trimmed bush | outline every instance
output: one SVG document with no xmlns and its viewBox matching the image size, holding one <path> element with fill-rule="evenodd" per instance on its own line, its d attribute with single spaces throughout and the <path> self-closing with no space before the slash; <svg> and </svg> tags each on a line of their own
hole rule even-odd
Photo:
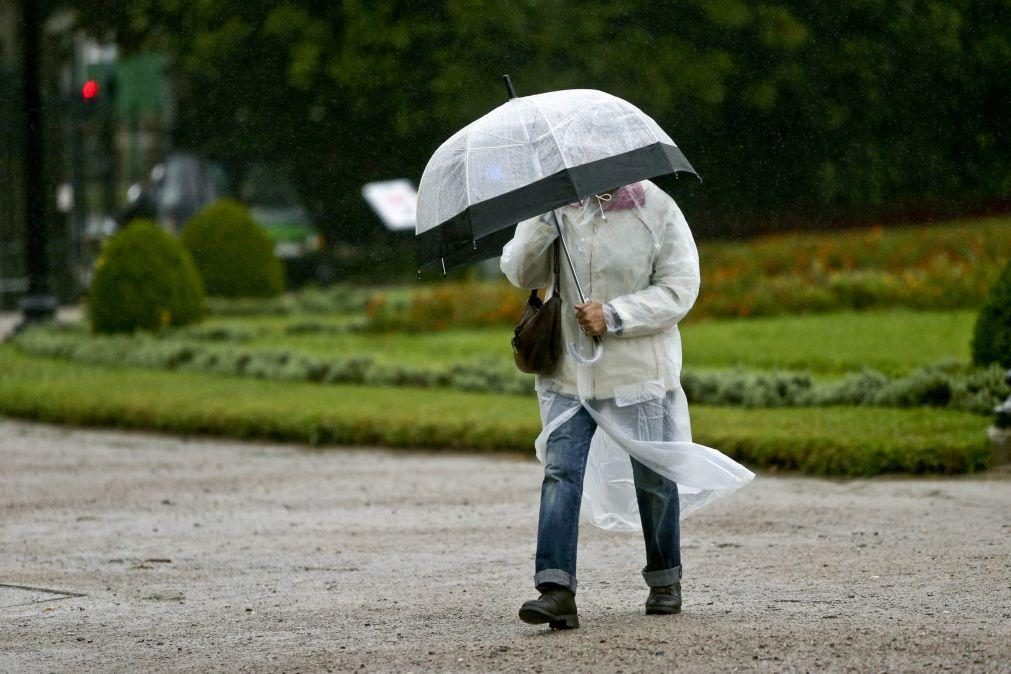
<svg viewBox="0 0 1011 674">
<path fill-rule="evenodd" d="M 256 224 L 246 207 L 234 200 L 222 199 L 208 205 L 187 222 L 181 234 L 182 242 L 192 255 L 202 277 L 208 296 L 235 298 L 246 297 L 269 298 L 279 296 L 284 290 L 283 266 L 274 253 L 274 245 L 263 229 Z"/>
<path fill-rule="evenodd" d="M 298 442 L 418 448 L 528 451 L 541 426 L 531 397 L 410 388 L 398 389 L 362 386 L 322 386 L 294 381 L 267 387 L 259 381 L 186 372 L 162 372 L 90 366 L 22 355 L 9 345 L 0 346 L 0 414 L 77 425 L 93 425 Z M 866 475 L 888 472 L 929 473 L 970 472 L 988 467 L 991 458 L 983 430 L 989 421 L 966 413 L 924 408 L 906 410 L 845 407 L 752 410 L 695 405 L 691 412 L 696 441 L 716 448 L 753 467 L 777 467 L 815 474 Z"/>
<path fill-rule="evenodd" d="M 448 365 L 425 366 L 378 361 L 368 354 L 331 358 L 294 349 L 246 346 L 238 339 L 211 340 L 198 329 L 173 331 L 157 337 L 151 335 L 100 337 L 82 335 L 69 330 L 38 327 L 21 333 L 13 340 L 18 349 L 30 355 L 60 358 L 87 364 L 181 370 L 270 380 L 457 389 L 463 391 L 528 395 L 533 387 L 533 378 L 516 370 L 508 359 L 473 358 Z M 921 368 L 903 377 L 891 378 L 870 369 L 833 381 L 815 382 L 808 373 L 792 371 L 752 372 L 737 370 L 681 371 L 681 383 L 690 403 L 733 407 L 760 408 L 831 406 L 918 407 L 923 406 L 946 407 L 987 415 L 1011 393 L 998 364 L 984 369 L 968 369 L 954 361 Z"/>
<path fill-rule="evenodd" d="M 1011 261 L 1009 261 L 1003 272 L 991 289 L 981 311 L 975 327 L 972 343 L 973 360 L 978 365 L 999 364 L 1004 367 L 1011 368 Z"/>
<path fill-rule="evenodd" d="M 157 330 L 194 323 L 203 317 L 204 292 L 199 274 L 190 255 L 178 241 L 151 221 L 137 219 L 107 241 L 96 264 L 88 301 L 88 311 L 93 331 L 101 333 L 120 333 L 141 330 Z"/>
<path fill-rule="evenodd" d="M 306 287 L 292 293 L 270 299 L 254 298 L 208 298 L 208 310 L 211 315 L 232 316 L 319 314 L 347 314 L 364 313 L 369 298 L 377 291 L 372 288 L 361 288 L 342 284 L 321 288 Z"/>
</svg>

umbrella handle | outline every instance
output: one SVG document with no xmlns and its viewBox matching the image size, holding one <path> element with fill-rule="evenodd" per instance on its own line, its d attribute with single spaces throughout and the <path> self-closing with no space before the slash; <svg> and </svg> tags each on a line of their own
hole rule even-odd
<svg viewBox="0 0 1011 674">
<path fill-rule="evenodd" d="M 580 351 L 575 342 L 570 342 L 568 346 L 568 350 L 570 354 L 580 365 L 587 366 L 595 364 L 600 358 L 603 352 L 603 345 L 600 336 L 595 336 L 592 341 L 593 353 L 589 358 L 585 357 Z"/>
</svg>

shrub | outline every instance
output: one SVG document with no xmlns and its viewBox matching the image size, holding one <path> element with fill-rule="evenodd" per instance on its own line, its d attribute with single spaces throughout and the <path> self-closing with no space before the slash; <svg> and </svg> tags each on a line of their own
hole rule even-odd
<svg viewBox="0 0 1011 674">
<path fill-rule="evenodd" d="M 681 385 L 688 399 L 694 403 L 757 408 L 793 406 L 803 404 L 810 394 L 813 384 L 810 376 L 805 373 L 775 372 L 765 373 L 752 373 L 744 371 L 721 371 L 699 372 L 684 369 L 681 374 Z"/>
<path fill-rule="evenodd" d="M 992 364 L 988 368 L 973 370 L 954 384 L 951 406 L 974 413 L 988 415 L 992 413 L 995 407 L 1011 395 L 1011 385 L 1007 382 L 1004 368 L 996 364 Z"/>
<path fill-rule="evenodd" d="M 70 330 L 39 327 L 24 331 L 13 339 L 18 348 L 25 353 L 95 365 L 144 367 L 283 381 L 445 388 L 484 393 L 530 394 L 534 378 L 517 371 L 507 359 L 475 358 L 444 366 L 426 367 L 393 362 L 377 362 L 370 354 L 327 359 L 294 349 L 245 346 L 243 342 L 181 339 L 188 331 L 173 331 L 158 335 L 88 337 Z M 870 369 L 835 381 L 814 381 L 808 373 L 794 371 L 752 372 L 737 370 L 681 371 L 681 384 L 691 404 L 754 408 L 849 406 L 898 407 L 936 406 L 987 415 L 1011 393 L 1000 365 L 970 369 L 954 361 L 921 368 L 905 376 L 892 379 Z"/>
<path fill-rule="evenodd" d="M 414 448 L 508 450 L 515 452 L 528 447 L 541 428 L 531 400 L 513 396 L 476 396 L 455 391 L 388 389 L 346 386 L 333 388 L 290 382 L 281 389 L 238 378 L 91 367 L 26 356 L 4 345 L 0 350 L 0 413 L 51 422 L 304 442 L 400 446 Z M 934 409 L 897 410 L 845 407 L 806 409 L 749 410 L 696 406 L 692 413 L 697 442 L 715 447 L 748 465 L 778 467 L 818 474 L 867 475 L 884 472 L 969 472 L 987 467 L 991 455 L 982 430 L 987 422 L 977 416 Z"/>
<path fill-rule="evenodd" d="M 196 325 L 173 331 L 169 337 L 176 339 L 217 342 L 245 342 L 262 335 L 264 330 L 237 324 L 215 324 L 210 325 Z"/>
<path fill-rule="evenodd" d="M 293 303 L 287 294 L 271 298 L 239 298 L 207 297 L 207 304 L 208 314 L 215 316 L 277 316 L 286 315 L 294 312 Z"/>
<path fill-rule="evenodd" d="M 283 266 L 274 253 L 274 245 L 264 231 L 254 221 L 245 206 L 233 200 L 222 199 L 208 205 L 187 222 L 181 235 L 182 242 L 193 256 L 204 282 L 208 295 L 223 297 L 249 297 L 266 298 L 275 297 L 284 291 Z"/>
<path fill-rule="evenodd" d="M 885 375 L 870 369 L 866 369 L 861 372 L 848 375 L 839 381 L 827 383 L 809 395 L 808 400 L 812 405 L 866 405 L 870 403 L 881 389 L 889 383 L 889 379 Z"/>
<path fill-rule="evenodd" d="M 317 314 L 350 314 L 363 313 L 370 297 L 377 292 L 374 288 L 362 288 L 342 284 L 321 288 L 307 287 L 286 295 L 268 299 L 258 298 L 209 298 L 208 309 L 210 314 L 226 316 Z"/>
<path fill-rule="evenodd" d="M 162 329 L 171 326 L 182 326 L 198 321 L 203 315 L 204 292 L 199 274 L 190 255 L 178 241 L 151 221 L 138 220 L 133 222 L 107 241 L 96 264 L 88 302 L 88 311 L 93 330 L 100 333 L 115 333 Z"/>
<path fill-rule="evenodd" d="M 1004 367 L 1011 368 L 1011 261 L 1009 261 L 1001 275 L 991 289 L 981 311 L 975 327 L 972 343 L 973 360 L 978 365 L 999 364 Z"/>
<path fill-rule="evenodd" d="M 871 399 L 873 405 L 890 407 L 933 406 L 943 407 L 949 404 L 953 396 L 953 386 L 951 377 L 943 372 L 927 368 L 923 368 L 916 371 L 907 377 L 895 380 L 882 387 Z"/>
</svg>

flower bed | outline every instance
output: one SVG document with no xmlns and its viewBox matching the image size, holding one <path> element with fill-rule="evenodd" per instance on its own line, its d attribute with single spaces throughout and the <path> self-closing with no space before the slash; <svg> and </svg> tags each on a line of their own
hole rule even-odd
<svg viewBox="0 0 1011 674">
<path fill-rule="evenodd" d="M 939 309 L 978 306 L 1011 253 L 1011 220 L 1000 218 L 964 223 L 947 223 L 923 227 L 877 228 L 847 230 L 834 233 L 770 235 L 742 243 L 720 243 L 699 246 L 703 276 L 701 297 L 694 311 L 695 316 L 741 316 L 893 306 Z"/>
<path fill-rule="evenodd" d="M 977 307 L 1011 255 L 1011 221 L 1005 218 L 917 227 L 855 229 L 825 234 L 792 233 L 768 236 L 741 243 L 706 243 L 699 246 L 703 282 L 700 296 L 691 314 L 692 319 L 711 317 L 750 316 L 892 307 L 943 309 Z M 374 293 L 365 305 L 372 330 L 425 331 L 514 324 L 522 313 L 527 293 L 504 282 L 445 282 L 394 297 L 384 292 Z"/>
</svg>

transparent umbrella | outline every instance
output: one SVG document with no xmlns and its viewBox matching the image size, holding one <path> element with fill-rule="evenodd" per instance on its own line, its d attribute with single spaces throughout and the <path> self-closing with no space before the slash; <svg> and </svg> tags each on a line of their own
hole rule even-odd
<svg viewBox="0 0 1011 674">
<path fill-rule="evenodd" d="M 615 187 L 678 171 L 697 173 L 671 138 L 654 120 L 627 101 L 601 91 L 585 89 L 564 90 L 517 98 L 507 75 L 505 79 L 511 96 L 510 100 L 457 132 L 438 148 L 426 166 L 419 187 L 416 234 L 419 270 L 438 263 L 444 274 L 448 269 L 500 255 L 503 245 L 512 238 L 516 223 L 552 211 L 571 274 L 576 277 L 555 209 Z M 599 356 L 599 340 L 595 340 L 596 356 L 586 360 L 569 345 L 576 359 L 589 363 Z M 589 300 L 575 278 L 577 291 L 584 302 Z"/>
</svg>

